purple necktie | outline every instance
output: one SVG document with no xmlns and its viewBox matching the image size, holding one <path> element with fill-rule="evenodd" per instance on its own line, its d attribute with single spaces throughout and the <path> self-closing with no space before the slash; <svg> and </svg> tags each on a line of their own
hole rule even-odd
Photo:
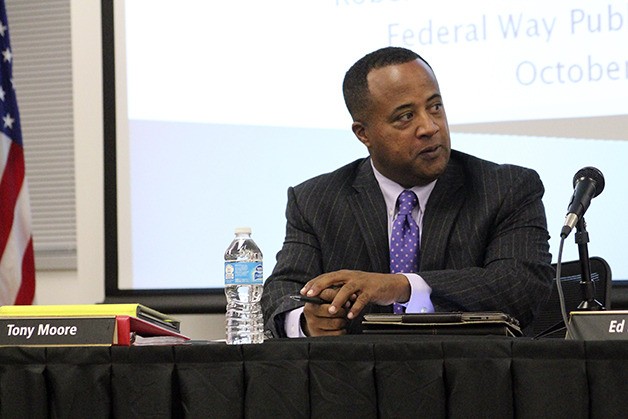
<svg viewBox="0 0 628 419">
<path fill-rule="evenodd" d="M 390 263 L 391 273 L 413 273 L 418 272 L 419 262 L 419 229 L 418 225 L 412 217 L 412 211 L 418 204 L 418 199 L 414 192 L 405 189 L 399 196 L 397 201 L 399 209 L 398 215 L 393 222 L 390 246 Z M 396 314 L 404 313 L 405 309 L 402 305 L 395 303 L 393 307 Z"/>
</svg>

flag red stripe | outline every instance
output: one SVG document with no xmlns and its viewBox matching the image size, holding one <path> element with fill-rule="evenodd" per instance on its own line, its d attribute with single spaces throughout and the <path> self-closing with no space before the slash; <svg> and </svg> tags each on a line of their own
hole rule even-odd
<svg viewBox="0 0 628 419">
<path fill-rule="evenodd" d="M 23 151 L 20 146 L 12 142 L 9 151 L 8 158 L 0 184 L 0 256 L 4 253 L 5 248 L 12 228 L 16 202 L 19 194 L 21 190 L 25 174 Z"/>
<path fill-rule="evenodd" d="M 14 304 L 21 305 L 27 305 L 31 304 L 34 298 L 35 288 L 35 270 L 33 244 L 32 238 L 31 238 L 25 250 L 22 263 L 22 281 L 17 295 Z"/>
</svg>

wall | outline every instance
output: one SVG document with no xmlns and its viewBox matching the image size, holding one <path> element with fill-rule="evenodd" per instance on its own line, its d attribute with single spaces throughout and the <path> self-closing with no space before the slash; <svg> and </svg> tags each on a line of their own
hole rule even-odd
<svg viewBox="0 0 628 419">
<path fill-rule="evenodd" d="M 100 0 L 72 0 L 72 40 L 74 120 L 77 222 L 77 238 L 78 254 L 76 271 L 37 271 L 36 304 L 86 304 L 104 301 L 104 268 L 103 159 L 102 76 Z M 219 314 L 211 315 L 176 315 L 182 322 L 182 331 L 194 339 L 224 339 L 224 316 Z"/>
</svg>

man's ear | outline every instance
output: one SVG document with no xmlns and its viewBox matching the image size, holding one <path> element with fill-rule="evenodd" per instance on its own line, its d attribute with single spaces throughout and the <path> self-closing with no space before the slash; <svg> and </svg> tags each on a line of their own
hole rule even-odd
<svg viewBox="0 0 628 419">
<path fill-rule="evenodd" d="M 354 121 L 352 125 L 352 130 L 357 138 L 368 148 L 370 146 L 370 142 L 367 136 L 366 132 L 366 128 L 364 124 L 358 121 Z"/>
</svg>

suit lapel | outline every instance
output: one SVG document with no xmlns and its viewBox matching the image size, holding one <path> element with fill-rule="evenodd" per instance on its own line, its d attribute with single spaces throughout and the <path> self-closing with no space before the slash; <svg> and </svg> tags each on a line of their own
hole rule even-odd
<svg viewBox="0 0 628 419">
<path fill-rule="evenodd" d="M 387 228 L 386 207 L 381 191 L 372 171 L 370 159 L 366 158 L 359 167 L 353 186 L 356 192 L 355 194 L 349 197 L 349 204 L 354 214 L 367 250 L 372 266 L 373 272 L 389 272 L 389 261 L 388 238 Z"/>
<path fill-rule="evenodd" d="M 464 174 L 462 168 L 452 156 L 446 170 L 437 181 L 428 201 L 423 220 L 423 227 L 421 243 L 421 270 L 431 270 L 442 269 L 445 265 L 446 250 L 451 230 L 458 215 L 465 198 L 462 189 L 464 182 Z"/>
<path fill-rule="evenodd" d="M 462 189 L 464 182 L 464 174 L 462 168 L 453 155 L 446 170 L 437 182 L 429 198 L 423 219 L 421 247 L 421 270 L 428 270 L 441 269 L 445 265 L 446 251 L 450 234 L 465 198 Z M 350 208 L 354 215 L 367 250 L 374 272 L 389 272 L 389 256 L 386 207 L 381 191 L 372 171 L 370 159 L 366 158 L 359 166 L 353 186 L 356 192 L 348 198 Z"/>
</svg>

